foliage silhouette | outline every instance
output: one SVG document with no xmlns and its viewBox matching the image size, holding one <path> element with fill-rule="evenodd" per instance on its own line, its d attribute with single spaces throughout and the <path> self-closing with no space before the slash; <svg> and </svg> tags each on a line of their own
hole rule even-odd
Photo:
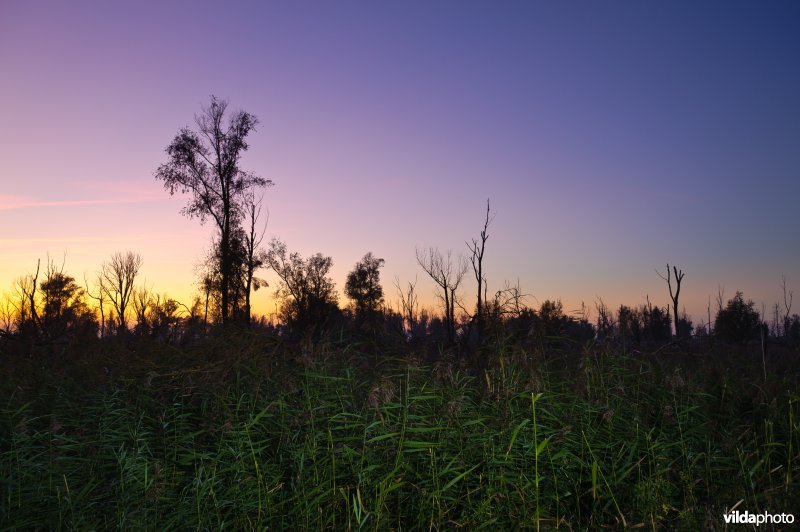
<svg viewBox="0 0 800 532">
<path fill-rule="evenodd" d="M 318 253 L 304 259 L 296 252 L 289 253 L 285 244 L 277 239 L 272 239 L 265 257 L 266 263 L 278 275 L 280 282 L 274 295 L 284 301 L 281 311 L 284 322 L 293 333 L 313 332 L 323 325 L 333 315 L 338 311 L 337 300 L 334 283 L 329 275 L 333 260 Z"/>
<path fill-rule="evenodd" d="M 166 149 L 169 159 L 167 163 L 161 165 L 155 173 L 156 179 L 161 180 L 171 195 L 177 192 L 193 194 L 182 213 L 190 217 L 198 217 L 202 223 L 208 218 L 213 219 L 217 230 L 218 261 L 221 321 L 226 324 L 230 315 L 230 294 L 235 280 L 236 232 L 240 229 L 245 213 L 245 198 L 252 189 L 272 185 L 271 181 L 239 168 L 240 157 L 249 148 L 246 139 L 259 123 L 253 114 L 242 111 L 234 112 L 225 124 L 227 102 L 212 95 L 210 105 L 202 109 L 202 114 L 194 118 L 199 131 L 193 131 L 188 128 L 182 128 Z"/>
<path fill-rule="evenodd" d="M 346 276 L 345 295 L 353 301 L 355 314 L 356 328 L 365 328 L 373 330 L 378 326 L 381 317 L 380 308 L 383 302 L 383 289 L 380 283 L 380 269 L 385 263 L 384 259 L 374 257 L 369 251 L 354 267 L 354 269 Z"/>
<path fill-rule="evenodd" d="M 760 332 L 760 315 L 754 308 L 754 302 L 750 300 L 745 302 L 742 292 L 737 291 L 734 297 L 728 301 L 726 307 L 719 310 L 715 320 L 714 333 L 717 338 L 724 342 L 741 344 L 759 338 Z"/>
<path fill-rule="evenodd" d="M 70 335 L 82 337 L 96 335 L 98 325 L 94 314 L 90 309 L 86 301 L 84 290 L 78 285 L 73 277 L 63 272 L 63 266 L 57 269 L 52 262 L 48 265 L 45 277 L 39 286 L 42 297 L 41 329 L 46 338 L 53 340 L 58 339 L 65 339 Z"/>
</svg>

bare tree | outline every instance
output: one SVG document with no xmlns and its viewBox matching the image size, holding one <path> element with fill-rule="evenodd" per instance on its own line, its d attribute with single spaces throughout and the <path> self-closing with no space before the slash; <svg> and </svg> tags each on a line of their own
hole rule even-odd
<svg viewBox="0 0 800 532">
<path fill-rule="evenodd" d="M 150 326 L 148 315 L 152 313 L 150 309 L 154 303 L 151 292 L 146 286 L 146 280 L 142 286 L 134 290 L 132 296 L 132 303 L 136 320 L 136 329 L 138 333 L 144 334 L 148 333 Z"/>
<path fill-rule="evenodd" d="M 782 277 L 782 285 L 785 313 L 783 321 L 784 336 L 788 336 L 788 333 L 791 325 L 790 322 L 790 317 L 791 309 L 793 301 L 793 290 L 787 290 L 786 278 L 784 274 Z"/>
<path fill-rule="evenodd" d="M 142 263 L 142 258 L 137 254 L 129 251 L 125 253 L 120 252 L 114 253 L 109 260 L 103 264 L 99 275 L 102 279 L 101 287 L 106 297 L 110 302 L 116 313 L 119 334 L 123 334 L 126 329 L 126 311 L 134 289 L 134 282 Z"/>
<path fill-rule="evenodd" d="M 204 310 L 204 329 L 207 329 L 208 323 L 208 315 L 209 301 L 212 290 L 214 285 L 214 281 L 213 277 L 210 273 L 206 273 L 203 277 L 201 283 L 205 299 Z"/>
<path fill-rule="evenodd" d="M 416 254 L 417 261 L 422 268 L 431 278 L 441 290 L 440 297 L 443 303 L 445 312 L 444 319 L 448 343 L 455 344 L 455 308 L 457 304 L 457 291 L 467 270 L 467 264 L 463 257 L 459 255 L 455 265 L 450 251 L 444 256 L 437 248 L 429 248 L 425 253 L 417 249 Z"/>
<path fill-rule="evenodd" d="M 480 234 L 480 240 L 474 238 L 466 244 L 470 252 L 470 260 L 474 275 L 477 282 L 477 297 L 476 312 L 477 334 L 479 341 L 482 339 L 485 326 L 485 319 L 483 306 L 484 298 L 484 287 L 486 280 L 483 271 L 483 261 L 485 250 L 485 245 L 488 238 L 488 227 L 493 219 L 490 210 L 490 203 L 488 198 L 485 219 L 483 228 Z"/>
<path fill-rule="evenodd" d="M 192 197 L 182 211 L 189 217 L 199 217 L 202 223 L 209 217 L 214 220 L 218 233 L 221 309 L 221 317 L 223 324 L 228 321 L 230 310 L 229 294 L 234 273 L 234 254 L 232 236 L 241 223 L 243 198 L 247 192 L 256 187 L 270 186 L 272 182 L 239 168 L 240 156 L 249 148 L 246 139 L 250 132 L 255 130 L 258 120 L 254 115 L 243 111 L 235 112 L 225 125 L 225 116 L 228 102 L 211 96 L 211 104 L 195 119 L 199 132 L 185 128 L 181 129 L 167 148 L 169 162 L 160 166 L 155 174 L 156 179 L 162 180 L 166 189 L 172 194 L 176 192 L 191 193 Z"/>
<path fill-rule="evenodd" d="M 105 309 L 104 304 L 106 300 L 106 297 L 104 288 L 102 275 L 98 273 L 96 279 L 97 293 L 92 293 L 89 289 L 89 284 L 84 274 L 85 287 L 85 291 L 88 297 L 97 301 L 100 314 L 100 337 L 105 338 L 105 324 L 106 326 Z"/>
<path fill-rule="evenodd" d="M 0 336 L 5 337 L 11 337 L 14 327 L 14 322 L 16 315 L 14 306 L 9 296 L 5 295 L 2 302 L 0 305 Z"/>
<path fill-rule="evenodd" d="M 255 271 L 266 264 L 266 255 L 260 248 L 269 219 L 269 212 L 263 225 L 259 229 L 259 220 L 261 215 L 263 195 L 256 200 L 255 195 L 252 190 L 245 197 L 244 203 L 248 224 L 248 230 L 245 236 L 245 262 L 244 266 L 245 272 L 245 321 L 249 326 L 251 318 L 251 290 L 257 290 L 262 287 L 267 287 L 268 283 L 262 279 L 254 277 Z"/>
<path fill-rule="evenodd" d="M 509 281 L 505 281 L 504 288 L 496 292 L 493 301 L 486 301 L 490 315 L 490 319 L 498 322 L 507 317 L 517 317 L 521 316 L 523 311 L 528 308 L 526 301 L 531 295 L 521 291 L 519 279 L 515 285 L 511 285 Z"/>
<path fill-rule="evenodd" d="M 14 288 L 16 292 L 16 306 L 19 323 L 17 328 L 19 332 L 31 332 L 34 336 L 38 333 L 39 323 L 39 319 L 36 298 L 40 268 L 40 258 L 37 262 L 36 274 L 21 277 L 15 281 Z"/>
<path fill-rule="evenodd" d="M 725 309 L 725 299 L 724 294 L 725 290 L 724 286 L 718 284 L 718 293 L 715 299 L 718 307 L 718 313 Z"/>
<path fill-rule="evenodd" d="M 656 272 L 661 278 L 667 282 L 671 299 L 673 304 L 673 313 L 675 329 L 675 335 L 679 336 L 680 332 L 679 327 L 680 325 L 678 311 L 678 304 L 681 287 L 681 283 L 684 277 L 684 273 L 682 270 L 678 270 L 677 267 L 673 266 L 673 271 L 676 283 L 676 287 L 673 292 L 672 280 L 671 282 L 672 277 L 669 264 L 667 263 L 666 271 L 667 273 L 666 277 L 656 270 Z"/>
<path fill-rule="evenodd" d="M 413 282 L 409 282 L 405 290 L 401 287 L 399 277 L 395 276 L 394 283 L 397 290 L 400 300 L 401 313 L 405 324 L 405 334 L 412 335 L 414 331 L 417 317 L 419 310 L 418 298 L 415 291 L 416 287 L 417 279 Z"/>
</svg>

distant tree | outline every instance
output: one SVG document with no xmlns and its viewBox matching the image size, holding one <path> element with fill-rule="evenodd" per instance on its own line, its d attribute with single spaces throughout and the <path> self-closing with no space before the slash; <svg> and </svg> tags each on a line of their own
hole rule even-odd
<svg viewBox="0 0 800 532">
<path fill-rule="evenodd" d="M 664 308 L 652 305 L 648 295 L 646 304 L 639 309 L 642 317 L 642 332 L 643 340 L 654 343 L 658 343 L 668 341 L 672 334 L 672 325 L 668 306 Z"/>
<path fill-rule="evenodd" d="M 174 339 L 181 320 L 178 312 L 182 305 L 176 300 L 164 294 L 154 294 L 150 300 L 150 306 L 151 310 L 149 324 L 152 336 L 163 341 L 168 342 Z M 194 313 L 189 309 L 190 318 Z"/>
<path fill-rule="evenodd" d="M 297 252 L 289 253 L 285 244 L 276 238 L 270 242 L 265 259 L 270 268 L 278 275 L 280 282 L 275 296 L 283 300 L 282 312 L 287 325 L 297 333 L 322 326 L 327 319 L 338 308 L 335 286 L 329 275 L 333 260 L 318 253 L 304 260 Z"/>
<path fill-rule="evenodd" d="M 789 345 L 795 347 L 800 346 L 800 316 L 794 313 L 791 317 L 787 318 L 787 322 L 785 328 L 784 335 Z"/>
<path fill-rule="evenodd" d="M 374 257 L 369 251 L 360 261 L 355 264 L 354 268 L 347 276 L 345 288 L 345 295 L 353 301 L 356 321 L 359 327 L 364 326 L 375 326 L 380 315 L 380 306 L 383 302 L 383 289 L 380 283 L 380 269 L 385 263 L 384 259 Z"/>
<path fill-rule="evenodd" d="M 676 336 L 679 338 L 688 338 L 691 336 L 693 329 L 693 323 L 686 312 L 685 307 L 681 313 L 679 317 L 675 326 L 676 328 Z"/>
<path fill-rule="evenodd" d="M 203 291 L 204 299 L 204 319 L 203 324 L 206 329 L 208 325 L 208 315 L 210 295 L 211 295 L 214 285 L 214 281 L 213 277 L 210 273 L 206 272 L 203 276 L 201 280 L 201 287 Z"/>
<path fill-rule="evenodd" d="M 16 327 L 15 322 L 16 318 L 16 314 L 13 303 L 7 293 L 0 304 L 0 337 L 8 338 L 12 337 Z"/>
<path fill-rule="evenodd" d="M 100 338 L 104 338 L 106 325 L 105 308 L 106 296 L 105 291 L 103 288 L 103 276 L 97 272 L 95 284 L 97 288 L 97 293 L 92 293 L 89 289 L 89 282 L 84 275 L 85 294 L 90 298 L 96 301 L 97 303 L 100 314 Z"/>
<path fill-rule="evenodd" d="M 430 248 L 426 252 L 422 252 L 418 249 L 416 253 L 418 263 L 437 285 L 441 291 L 440 296 L 444 306 L 444 326 L 448 343 L 452 345 L 455 341 L 456 324 L 455 317 L 455 309 L 457 305 L 457 291 L 466 272 L 467 265 L 461 255 L 458 259 L 455 265 L 450 251 L 445 257 L 438 249 Z"/>
<path fill-rule="evenodd" d="M 53 261 L 48 261 L 45 276 L 40 285 L 40 291 L 42 300 L 41 311 L 41 329 L 44 335 L 50 339 L 60 339 L 69 334 L 85 334 L 96 335 L 97 322 L 93 312 L 89 308 L 85 300 L 85 292 L 76 282 L 74 278 L 63 272 L 63 263 L 59 268 Z"/>
<path fill-rule="evenodd" d="M 617 331 L 624 352 L 631 345 L 641 345 L 642 325 L 641 314 L 627 305 L 621 305 L 617 313 Z"/>
<path fill-rule="evenodd" d="M 150 309 L 152 302 L 152 296 L 144 283 L 140 288 L 134 289 L 132 297 L 132 303 L 136 320 L 135 331 L 138 334 L 145 335 L 150 332 L 150 316 L 152 313 Z"/>
<path fill-rule="evenodd" d="M 245 313 L 245 321 L 249 326 L 251 319 L 251 291 L 260 289 L 262 287 L 267 287 L 268 283 L 264 280 L 255 276 L 255 272 L 266 265 L 266 252 L 260 248 L 268 220 L 268 216 L 262 227 L 259 223 L 262 208 L 262 197 L 256 198 L 252 191 L 245 197 L 244 204 L 247 222 L 246 232 L 244 238 L 244 262 L 242 269 L 244 275 Z"/>
<path fill-rule="evenodd" d="M 782 275 L 782 283 L 783 297 L 785 312 L 783 320 L 783 330 L 785 338 L 789 338 L 790 328 L 791 330 L 792 321 L 790 317 L 793 300 L 793 291 L 787 289 L 786 281 L 786 277 Z M 777 312 L 777 304 L 776 306 L 776 314 Z"/>
<path fill-rule="evenodd" d="M 234 273 L 235 244 L 233 240 L 234 233 L 242 221 L 244 200 L 246 193 L 256 187 L 270 186 L 272 182 L 239 168 L 240 157 L 248 148 L 246 138 L 259 122 L 255 116 L 243 111 L 235 112 L 225 124 L 225 116 L 228 103 L 213 96 L 210 104 L 195 120 L 198 127 L 198 132 L 185 128 L 181 129 L 167 148 L 169 161 L 159 167 L 155 174 L 156 179 L 162 180 L 166 189 L 172 194 L 176 192 L 191 193 L 192 197 L 182 212 L 189 217 L 198 217 L 203 222 L 210 217 L 216 225 L 220 281 L 220 310 L 222 323 L 227 323 L 230 313 L 230 294 Z"/>
<path fill-rule="evenodd" d="M 548 299 L 541 304 L 537 315 L 538 329 L 538 333 L 541 338 L 562 336 L 565 331 L 567 323 L 569 319 L 565 314 L 563 310 L 563 305 L 560 300 L 552 301 Z"/>
<path fill-rule="evenodd" d="M 14 284 L 15 295 L 14 296 L 14 304 L 18 322 L 16 328 L 18 333 L 23 336 L 34 337 L 38 334 L 39 326 L 39 319 L 37 305 L 37 297 L 38 279 L 40 271 L 40 260 L 37 260 L 36 274 L 23 276 L 17 279 Z"/>
<path fill-rule="evenodd" d="M 726 307 L 718 311 L 715 321 L 714 332 L 716 337 L 725 342 L 732 343 L 742 343 L 759 338 L 761 331 L 761 322 L 759 313 L 755 310 L 753 301 L 749 300 L 745 302 L 742 292 L 737 291 L 734 297 L 728 301 Z"/>
<path fill-rule="evenodd" d="M 616 325 L 613 316 L 613 312 L 604 302 L 601 297 L 595 303 L 595 308 L 598 314 L 596 325 L 597 336 L 598 340 L 607 340 L 614 337 L 616 329 Z"/>
<path fill-rule="evenodd" d="M 675 332 L 676 336 L 681 336 L 681 333 L 686 333 L 686 328 L 685 323 L 682 327 L 681 325 L 678 313 L 679 298 L 681 287 L 681 283 L 684 277 L 684 272 L 673 265 L 673 269 L 675 281 L 675 289 L 673 289 L 672 278 L 670 271 L 670 266 L 667 262 L 666 272 L 666 276 L 662 275 L 660 272 L 656 271 L 661 278 L 667 282 L 671 299 L 673 304 L 673 315 L 675 326 Z M 689 326 L 688 331 L 691 332 L 691 326 Z"/>
<path fill-rule="evenodd" d="M 142 263 L 142 256 L 129 251 L 125 253 L 118 252 L 113 254 L 109 260 L 102 265 L 100 275 L 102 279 L 101 286 L 106 298 L 111 304 L 117 316 L 116 326 L 118 334 L 122 334 L 127 330 L 126 312 L 134 290 L 134 283 Z"/>
<path fill-rule="evenodd" d="M 476 320 L 477 328 L 477 334 L 479 341 L 482 339 L 485 327 L 485 318 L 483 305 L 485 297 L 484 293 L 486 280 L 483 268 L 483 262 L 485 251 L 485 244 L 489 237 L 488 228 L 493 218 L 491 215 L 489 199 L 487 199 L 487 206 L 483 229 L 481 230 L 479 239 L 473 238 L 467 245 L 470 252 L 470 261 L 477 284 Z"/>
<path fill-rule="evenodd" d="M 408 340 L 413 338 L 416 329 L 417 317 L 419 314 L 419 308 L 418 297 L 416 293 L 416 288 L 417 278 L 413 283 L 408 282 L 406 290 L 402 288 L 400 282 L 399 277 L 395 276 L 394 283 L 397 290 L 403 323 L 403 332 Z"/>
</svg>

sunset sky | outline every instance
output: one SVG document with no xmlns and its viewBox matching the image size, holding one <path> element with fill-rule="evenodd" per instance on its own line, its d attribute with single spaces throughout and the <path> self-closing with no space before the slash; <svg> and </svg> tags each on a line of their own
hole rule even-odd
<svg viewBox="0 0 800 532">
<path fill-rule="evenodd" d="M 479 234 L 488 197 L 496 214 L 487 244 L 486 267 L 490 292 L 517 280 L 533 304 L 560 297 L 569 311 L 602 298 L 611 306 L 669 302 L 666 284 L 654 273 L 669 261 L 686 271 L 681 299 L 696 324 L 705 319 L 707 302 L 724 285 L 726 298 L 738 290 L 765 307 L 782 300 L 781 275 L 798 294 L 794 312 L 800 310 L 800 7 L 798 2 L 267 2 L 26 2 L 0 2 L 0 294 L 49 255 L 81 282 L 115 251 L 134 250 L 145 259 L 140 278 L 155 290 L 189 303 L 196 288 L 196 266 L 208 250 L 213 228 L 180 215 L 186 198 L 170 197 L 152 174 L 166 159 L 165 148 L 181 127 L 190 126 L 212 93 L 259 117 L 261 122 L 241 166 L 275 182 L 263 197 L 270 214 L 266 240 L 276 235 L 305 256 L 318 252 L 334 257 L 333 278 L 341 290 L 347 272 L 368 250 L 387 261 L 381 276 L 390 301 L 396 301 L 391 279 L 419 280 L 418 288 L 428 305 L 433 303 L 433 286 L 415 263 L 415 248 L 433 246 L 467 254 L 465 242 Z M 254 294 L 257 313 L 273 310 L 272 288 Z M 463 296 L 472 304 L 475 282 L 469 277 Z M 275 274 L 261 272 L 274 286 Z"/>
</svg>

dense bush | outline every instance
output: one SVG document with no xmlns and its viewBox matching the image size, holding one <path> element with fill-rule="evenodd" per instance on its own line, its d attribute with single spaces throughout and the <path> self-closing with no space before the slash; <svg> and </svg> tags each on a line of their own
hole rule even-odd
<svg viewBox="0 0 800 532">
<path fill-rule="evenodd" d="M 741 344 L 760 337 L 760 315 L 754 308 L 754 302 L 749 300 L 745 302 L 742 292 L 737 291 L 735 296 L 729 301 L 724 309 L 720 309 L 715 320 L 714 332 L 716 337 L 723 342 Z"/>
</svg>

